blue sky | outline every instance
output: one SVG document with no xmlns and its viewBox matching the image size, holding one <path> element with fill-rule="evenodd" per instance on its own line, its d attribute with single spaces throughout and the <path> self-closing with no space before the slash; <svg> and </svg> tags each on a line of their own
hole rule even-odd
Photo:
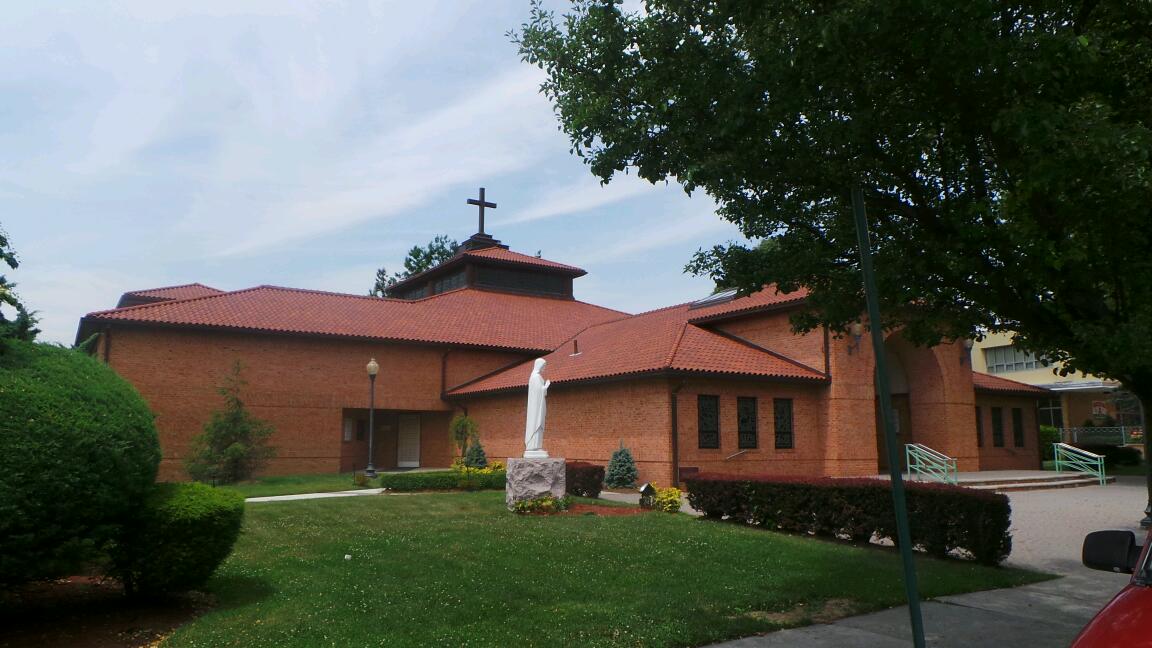
<svg viewBox="0 0 1152 648">
<path fill-rule="evenodd" d="M 581 266 L 590 273 L 576 282 L 577 298 L 634 313 L 707 295 L 712 284 L 681 271 L 695 249 L 740 238 L 738 230 L 715 215 L 713 202 L 702 193 L 688 198 L 677 184 L 655 186 L 621 175 L 604 188 L 571 153 L 547 100 L 537 92 L 543 73 L 521 61 L 505 33 L 527 18 L 528 0 L 424 2 L 278 2 L 6 2 L 0 15 L 0 220 L 22 264 L 11 276 L 24 303 L 39 312 L 44 340 L 71 343 L 81 315 L 112 306 L 128 290 L 195 282 L 228 290 L 270 284 L 365 294 L 378 266 L 399 270 L 406 250 L 443 233 L 462 241 L 476 230 L 476 209 L 464 204 L 482 185 L 499 208 L 489 214 L 487 230 L 515 250 Z"/>
</svg>

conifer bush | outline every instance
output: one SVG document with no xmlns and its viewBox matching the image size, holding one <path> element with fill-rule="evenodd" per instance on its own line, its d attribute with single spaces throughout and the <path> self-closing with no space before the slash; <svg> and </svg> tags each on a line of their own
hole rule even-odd
<svg viewBox="0 0 1152 648">
<path fill-rule="evenodd" d="M 605 470 L 603 466 L 582 462 L 568 462 L 566 466 L 566 491 L 570 494 L 583 497 L 598 498 L 604 484 Z"/>
<path fill-rule="evenodd" d="M 275 453 L 275 449 L 267 444 L 274 431 L 272 426 L 251 414 L 241 398 L 241 391 L 246 382 L 241 378 L 242 364 L 236 360 L 230 373 L 217 390 L 226 402 L 223 409 L 213 412 L 202 433 L 194 439 L 191 451 L 185 461 L 186 470 L 194 480 L 216 484 L 226 484 L 251 479 L 257 472 Z"/>
<path fill-rule="evenodd" d="M 476 437 L 466 451 L 464 458 L 464 466 L 471 468 L 485 468 L 488 464 L 486 454 L 478 437 Z"/>
<path fill-rule="evenodd" d="M 634 487 L 638 478 L 638 473 L 632 453 L 621 443 L 619 449 L 614 452 L 609 462 L 605 475 L 604 483 L 606 487 L 615 488 Z"/>
<path fill-rule="evenodd" d="M 82 353 L 57 346 L 7 340 L 5 353 L 0 355 L 0 585 L 73 574 L 85 561 L 98 555 L 115 536 L 151 490 L 161 456 L 153 414 L 135 389 L 106 365 Z"/>
<path fill-rule="evenodd" d="M 163 483 L 155 485 L 134 522 L 127 527 L 113 551 L 113 574 L 120 579 L 128 595 L 155 595 L 189 590 L 201 587 L 230 553 L 240 533 L 244 509 L 244 498 L 237 493 L 199 483 Z"/>
</svg>

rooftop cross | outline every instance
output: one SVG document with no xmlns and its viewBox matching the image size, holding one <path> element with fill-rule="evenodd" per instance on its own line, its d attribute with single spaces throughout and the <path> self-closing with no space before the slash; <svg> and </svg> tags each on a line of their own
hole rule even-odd
<svg viewBox="0 0 1152 648">
<path fill-rule="evenodd" d="M 484 211 L 486 207 L 494 209 L 497 207 L 496 203 L 485 201 L 485 188 L 481 187 L 479 190 L 479 199 L 468 199 L 467 204 L 479 206 L 479 234 L 485 234 L 484 229 Z"/>
</svg>

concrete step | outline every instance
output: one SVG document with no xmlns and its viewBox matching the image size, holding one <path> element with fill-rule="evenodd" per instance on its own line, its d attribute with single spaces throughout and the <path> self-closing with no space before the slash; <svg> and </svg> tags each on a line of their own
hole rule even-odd
<svg viewBox="0 0 1152 648">
<path fill-rule="evenodd" d="M 1078 477 L 1080 478 L 1042 481 L 1033 480 L 1010 483 L 983 484 L 969 482 L 961 485 L 978 490 L 988 490 L 998 492 L 1012 492 L 1036 490 L 1045 490 L 1099 485 L 1099 480 L 1091 476 Z M 1105 477 L 1105 483 L 1115 483 L 1115 477 Z"/>
<path fill-rule="evenodd" d="M 1038 482 L 1077 481 L 1084 479 L 1086 474 L 1077 472 L 1067 472 L 1057 473 L 1053 471 L 1045 474 L 1020 475 L 1005 477 L 984 479 L 977 477 L 961 481 L 961 485 L 988 485 L 1011 484 Z"/>
</svg>

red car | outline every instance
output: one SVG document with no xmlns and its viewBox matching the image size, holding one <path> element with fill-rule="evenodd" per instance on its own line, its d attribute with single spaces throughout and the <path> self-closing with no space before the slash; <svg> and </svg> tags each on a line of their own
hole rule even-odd
<svg viewBox="0 0 1152 648">
<path fill-rule="evenodd" d="M 1152 533 L 1143 546 L 1136 545 L 1136 536 L 1132 531 L 1095 531 L 1086 536 L 1082 552 L 1082 563 L 1089 568 L 1119 573 L 1132 573 L 1133 577 L 1128 585 L 1115 596 L 1089 623 L 1079 634 L 1071 648 L 1152 648 L 1152 552 L 1148 551 L 1152 543 Z"/>
</svg>

